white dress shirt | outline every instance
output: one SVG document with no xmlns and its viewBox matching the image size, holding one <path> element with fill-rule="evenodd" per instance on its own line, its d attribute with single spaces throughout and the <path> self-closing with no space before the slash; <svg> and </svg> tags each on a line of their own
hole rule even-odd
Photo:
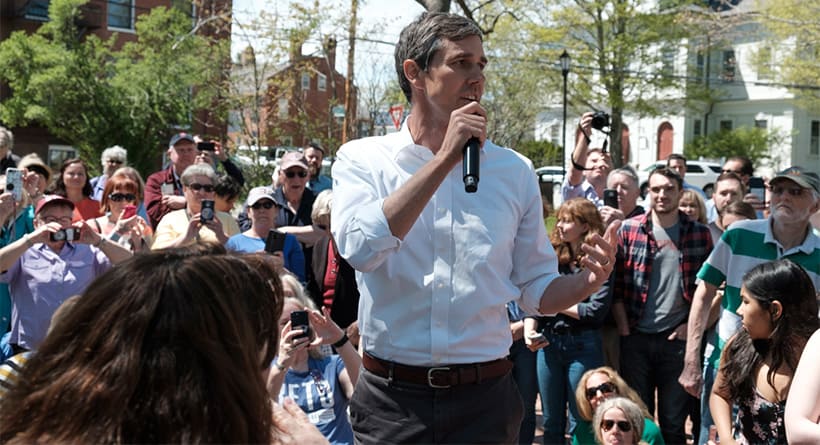
<svg viewBox="0 0 820 445">
<path fill-rule="evenodd" d="M 414 144 L 406 123 L 398 133 L 352 141 L 341 147 L 333 167 L 334 193 L 331 222 L 340 253 L 356 270 L 360 293 L 359 324 L 365 351 L 383 359 L 405 364 L 425 366 L 482 362 L 505 357 L 512 342 L 506 308 L 506 302 L 515 301 L 527 312 L 536 313 L 543 291 L 558 274 L 556 257 L 548 240 L 542 214 L 541 196 L 531 162 L 515 152 L 486 141 L 480 155 L 480 182 L 476 193 L 465 193 L 460 164 L 453 169 L 436 191 L 403 241 L 392 235 L 382 209 L 383 201 L 434 156 L 430 149 Z"/>
</svg>

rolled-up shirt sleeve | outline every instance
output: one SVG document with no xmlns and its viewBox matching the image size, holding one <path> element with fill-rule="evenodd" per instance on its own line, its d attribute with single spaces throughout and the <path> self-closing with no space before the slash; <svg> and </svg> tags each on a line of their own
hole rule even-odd
<svg viewBox="0 0 820 445">
<path fill-rule="evenodd" d="M 371 173 L 361 161 L 350 156 L 349 150 L 366 150 L 366 146 L 339 150 L 337 161 L 333 165 L 332 175 L 334 179 L 334 201 L 331 217 L 332 232 L 340 253 L 355 269 L 365 272 L 374 270 L 392 253 L 398 251 L 401 245 L 401 240 L 392 234 L 382 208 L 386 193 L 373 184 L 370 177 Z"/>
</svg>

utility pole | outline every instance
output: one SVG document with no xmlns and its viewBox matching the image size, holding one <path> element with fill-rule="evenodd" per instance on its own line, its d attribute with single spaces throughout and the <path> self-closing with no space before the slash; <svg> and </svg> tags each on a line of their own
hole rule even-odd
<svg viewBox="0 0 820 445">
<path fill-rule="evenodd" d="M 342 138 L 342 143 L 346 142 L 352 137 L 353 127 L 356 121 L 354 113 L 355 104 L 354 101 L 354 68 L 355 52 L 356 30 L 358 0 L 351 0 L 351 16 L 349 30 L 349 47 L 347 67 L 347 73 L 345 85 L 345 100 L 344 107 L 345 111 Z"/>
</svg>

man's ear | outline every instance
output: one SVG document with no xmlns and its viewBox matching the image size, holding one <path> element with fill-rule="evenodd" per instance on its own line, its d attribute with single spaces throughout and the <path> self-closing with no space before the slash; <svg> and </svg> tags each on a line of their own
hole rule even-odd
<svg viewBox="0 0 820 445">
<path fill-rule="evenodd" d="M 420 81 L 421 76 L 420 75 L 422 71 L 418 65 L 415 61 L 410 59 L 406 59 L 403 63 L 403 70 L 405 75 L 410 83 L 412 87 L 418 87 Z"/>
</svg>

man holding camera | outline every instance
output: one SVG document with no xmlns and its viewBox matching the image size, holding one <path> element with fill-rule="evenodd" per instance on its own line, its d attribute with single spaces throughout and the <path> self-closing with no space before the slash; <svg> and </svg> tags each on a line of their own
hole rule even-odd
<svg viewBox="0 0 820 445">
<path fill-rule="evenodd" d="M 607 185 L 607 180 L 609 173 L 612 169 L 611 157 L 602 148 L 589 148 L 591 132 L 593 128 L 600 129 L 609 124 L 601 120 L 605 115 L 587 111 L 582 117 L 579 127 L 581 134 L 571 156 L 571 165 L 562 187 L 563 201 L 578 197 L 584 197 L 593 202 L 599 209 L 604 206 L 603 192 Z"/>
<path fill-rule="evenodd" d="M 27 350 L 36 349 L 45 336 L 53 313 L 65 299 L 73 295 L 81 294 L 90 282 L 113 265 L 131 257 L 131 252 L 119 244 L 110 242 L 82 222 L 72 223 L 74 204 L 66 198 L 55 195 L 47 195 L 36 204 L 34 224 L 35 230 L 10 244 L 0 250 L 0 281 L 8 283 L 12 301 L 12 328 L 10 342 L 14 354 Z"/>
</svg>

